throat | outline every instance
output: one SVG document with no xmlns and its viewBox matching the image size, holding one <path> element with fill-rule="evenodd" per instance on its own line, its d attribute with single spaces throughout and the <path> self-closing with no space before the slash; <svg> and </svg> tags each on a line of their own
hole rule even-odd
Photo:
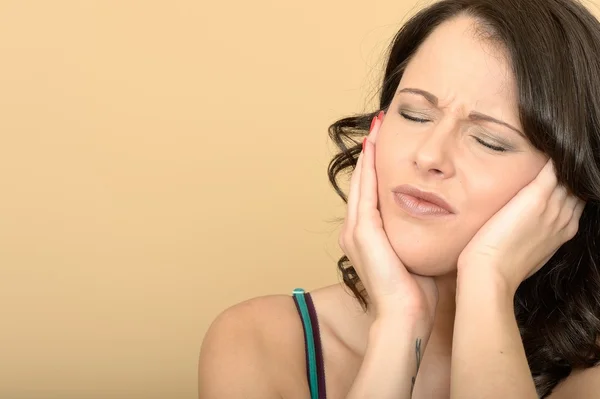
<svg viewBox="0 0 600 399">
<path fill-rule="evenodd" d="M 456 303 L 455 299 L 456 293 L 456 272 L 441 276 L 435 278 L 438 291 L 438 302 L 435 317 L 429 342 L 427 346 L 427 350 L 432 349 L 432 351 L 438 355 L 442 355 L 446 354 L 450 356 L 452 348 L 452 344 L 456 307 Z"/>
</svg>

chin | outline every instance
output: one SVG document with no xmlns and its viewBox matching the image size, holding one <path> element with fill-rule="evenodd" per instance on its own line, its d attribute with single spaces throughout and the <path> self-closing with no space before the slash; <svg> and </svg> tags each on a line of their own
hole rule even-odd
<svg viewBox="0 0 600 399">
<path fill-rule="evenodd" d="M 431 277 L 444 275 L 456 270 L 456 265 L 459 254 L 454 255 L 454 251 L 446 245 L 446 243 L 414 239 L 394 241 L 392 244 L 394 251 L 409 272 L 418 275 Z"/>
<path fill-rule="evenodd" d="M 408 272 L 412 274 L 427 277 L 436 277 L 445 275 L 450 273 L 456 271 L 456 267 L 448 265 L 444 267 L 439 265 L 430 265 L 421 263 L 417 265 L 405 265 Z"/>
<path fill-rule="evenodd" d="M 434 267 L 429 267 L 426 265 L 419 265 L 416 267 L 412 267 L 406 266 L 407 271 L 412 274 L 425 277 L 437 277 L 445 275 L 455 271 L 457 268 L 450 267 L 446 268 Z"/>
</svg>

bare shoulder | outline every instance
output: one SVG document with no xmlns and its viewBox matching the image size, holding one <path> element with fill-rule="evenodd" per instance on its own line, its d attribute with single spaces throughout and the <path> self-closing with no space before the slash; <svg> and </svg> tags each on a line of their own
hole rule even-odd
<svg viewBox="0 0 600 399">
<path fill-rule="evenodd" d="M 305 375 L 304 346 L 303 329 L 292 297 L 285 295 L 274 295 L 251 299 L 235 305 L 221 313 L 213 322 L 204 338 L 200 352 L 199 369 L 199 387 L 200 397 L 204 399 L 221 398 L 279 398 L 308 397 L 308 389 Z"/>
</svg>

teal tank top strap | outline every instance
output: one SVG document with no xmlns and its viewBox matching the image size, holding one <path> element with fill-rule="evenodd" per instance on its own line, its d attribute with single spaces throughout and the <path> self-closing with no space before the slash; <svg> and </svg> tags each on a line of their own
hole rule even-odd
<svg viewBox="0 0 600 399">
<path fill-rule="evenodd" d="M 317 370 L 317 358 L 315 344 L 315 334 L 310 315 L 305 295 L 305 291 L 301 288 L 297 288 L 293 290 L 293 295 L 303 324 L 306 348 L 307 366 L 307 371 L 311 396 L 311 399 L 319 399 L 318 373 Z"/>
</svg>

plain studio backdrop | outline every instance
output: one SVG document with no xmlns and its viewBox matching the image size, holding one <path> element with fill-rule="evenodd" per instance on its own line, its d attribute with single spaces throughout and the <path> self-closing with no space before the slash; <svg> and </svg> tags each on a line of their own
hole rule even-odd
<svg viewBox="0 0 600 399">
<path fill-rule="evenodd" d="M 342 116 L 375 110 L 386 47 L 406 17 L 429 2 L 408 0 L 348 1 L 294 1 L 118 0 L 0 0 L 0 397 L 8 399 L 167 398 L 197 398 L 197 362 L 201 341 L 215 315 L 237 302 L 257 295 L 288 294 L 296 287 L 311 289 L 338 282 L 336 262 L 342 253 L 337 244 L 340 225 L 333 220 L 345 215 L 345 206 L 330 187 L 325 170 L 335 148 L 328 140 L 327 127 Z"/>
</svg>

